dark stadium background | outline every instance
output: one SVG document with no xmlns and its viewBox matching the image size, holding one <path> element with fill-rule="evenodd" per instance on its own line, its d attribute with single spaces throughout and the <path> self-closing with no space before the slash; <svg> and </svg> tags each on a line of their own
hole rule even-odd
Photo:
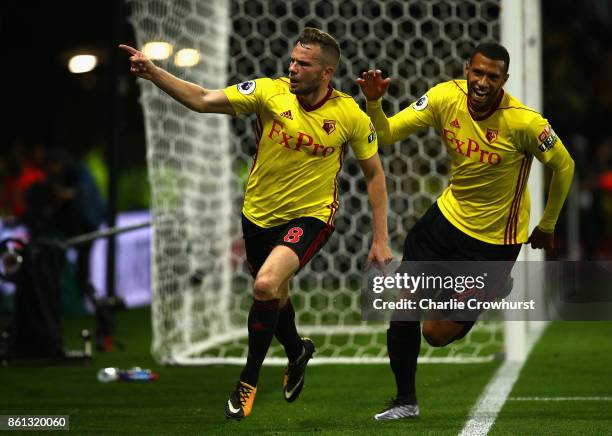
<svg viewBox="0 0 612 436">
<path fill-rule="evenodd" d="M 3 39 L 6 43 L 2 62 L 4 115 L 2 142 L 7 145 L 19 136 L 27 140 L 42 140 L 52 147 L 63 146 L 78 154 L 99 141 L 108 144 L 113 126 L 115 88 L 117 83 L 113 73 L 114 56 L 119 57 L 124 68 L 126 59 L 116 48 L 117 22 L 117 2 L 100 0 L 88 1 L 64 0 L 53 2 L 38 0 L 27 1 L 9 0 L 1 4 L 0 31 Z M 137 99 L 138 94 L 135 82 L 123 67 L 123 75 L 119 82 L 122 120 L 120 127 L 122 135 L 122 167 L 144 162 L 144 139 L 142 115 Z M 69 56 L 79 51 L 91 51 L 99 57 L 99 64 L 91 73 L 71 74 L 66 67 Z M 134 41 L 132 27 L 126 21 L 121 28 L 126 40 Z"/>
<path fill-rule="evenodd" d="M 91 1 L 64 0 L 56 2 L 37 0 L 24 1 L 8 0 L 1 4 L 0 31 L 4 44 L 2 68 L 3 112 L 0 159 L 4 159 L 14 141 L 41 142 L 50 147 L 66 147 L 78 158 L 94 147 L 103 147 L 108 157 L 113 146 L 122 151 L 113 164 L 117 177 L 136 168 L 144 168 L 145 144 L 143 123 L 136 82 L 127 73 L 126 57 L 115 48 L 118 36 L 127 43 L 134 43 L 133 31 L 127 22 L 117 25 L 118 1 Z M 612 39 L 612 2 L 604 0 L 583 1 L 578 8 L 573 1 L 543 0 L 543 32 L 544 112 L 571 151 L 576 161 L 583 192 L 582 228 L 581 237 L 584 244 L 597 246 L 587 249 L 591 257 L 612 256 L 610 186 L 603 186 L 603 176 L 612 166 L 612 134 L 608 125 L 612 115 L 612 53 L 608 42 Z M 89 74 L 70 74 L 65 65 L 70 54 L 86 48 L 99 56 L 99 66 Z M 562 255 L 563 233 L 558 232 L 560 249 Z"/>
</svg>

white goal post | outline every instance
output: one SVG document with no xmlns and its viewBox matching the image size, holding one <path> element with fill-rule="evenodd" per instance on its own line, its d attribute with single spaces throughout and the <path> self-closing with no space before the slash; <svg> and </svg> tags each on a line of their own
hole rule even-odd
<svg viewBox="0 0 612 436">
<path fill-rule="evenodd" d="M 171 56 L 154 61 L 175 75 L 213 89 L 259 77 L 277 77 L 286 74 L 290 49 L 303 26 L 314 26 L 330 32 L 341 44 L 342 58 L 333 86 L 364 103 L 354 79 L 363 71 L 375 66 L 393 78 L 383 109 L 392 114 L 414 101 L 437 82 L 461 76 L 465 60 L 477 42 L 500 39 L 500 0 L 372 0 L 323 0 L 303 2 L 268 0 L 127 0 L 139 49 L 151 42 L 165 42 L 172 48 Z M 143 79 L 140 85 L 146 132 L 149 176 L 152 189 L 153 243 L 152 353 L 159 362 L 180 364 L 243 363 L 246 356 L 246 319 L 251 299 L 251 279 L 245 266 L 240 224 L 243 189 L 255 147 L 252 131 L 253 118 L 197 114 L 184 108 Z M 294 278 L 291 291 L 299 332 L 313 337 L 319 350 L 313 363 L 387 362 L 385 339 L 386 325 L 373 325 L 360 322 L 360 268 L 370 245 L 370 214 L 360 169 L 354 157 L 348 155 L 339 178 L 341 197 L 334 235 L 320 253 Z M 387 178 L 389 194 L 389 230 L 393 250 L 399 256 L 405 235 L 446 186 L 450 163 L 435 131 L 425 131 L 380 151 Z M 442 350 L 423 346 L 421 361 L 469 362 L 491 360 L 503 350 L 503 322 L 485 320 L 463 340 Z M 265 363 L 286 364 L 282 348 L 274 342 Z M 185 48 L 201 56 L 194 66 L 178 66 Z"/>
<path fill-rule="evenodd" d="M 525 104 L 542 112 L 542 41 L 541 18 L 541 0 L 502 0 L 501 21 L 501 42 L 511 54 L 510 77 L 506 85 L 506 89 Z M 527 358 L 529 336 L 534 335 L 547 324 L 542 321 L 531 321 L 526 318 L 522 321 L 507 321 L 504 326 L 505 348 L 506 359 L 513 361 L 523 361 Z M 541 218 L 544 207 L 544 175 L 543 166 L 535 160 L 531 169 L 528 184 L 531 202 L 530 233 Z M 533 262 L 545 260 L 543 250 L 533 250 L 528 246 L 524 246 L 519 257 L 520 262 L 516 266 L 523 269 L 522 274 L 516 274 L 522 281 L 515 284 L 515 291 L 530 295 L 541 301 L 537 296 L 545 290 L 530 285 L 525 279 L 530 275 L 528 270 Z"/>
</svg>

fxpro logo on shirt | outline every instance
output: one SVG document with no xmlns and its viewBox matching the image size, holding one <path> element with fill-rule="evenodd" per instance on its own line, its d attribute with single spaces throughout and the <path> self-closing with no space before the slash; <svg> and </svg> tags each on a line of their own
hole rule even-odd
<svg viewBox="0 0 612 436">
<path fill-rule="evenodd" d="M 270 140 L 280 139 L 276 142 L 289 150 L 296 151 L 304 150 L 315 156 L 321 156 L 325 158 L 334 153 L 335 148 L 330 146 L 314 143 L 314 137 L 304 132 L 298 131 L 296 137 L 287 133 L 283 128 L 283 124 L 274 119 L 273 118 L 271 128 L 267 135 Z"/>
<path fill-rule="evenodd" d="M 471 159 L 491 165 L 497 165 L 501 163 L 502 159 L 501 155 L 497 153 L 489 151 L 481 147 L 477 141 L 471 138 L 463 139 L 458 138 L 453 130 L 443 129 L 443 136 L 450 147 L 454 148 L 454 151 Z"/>
</svg>

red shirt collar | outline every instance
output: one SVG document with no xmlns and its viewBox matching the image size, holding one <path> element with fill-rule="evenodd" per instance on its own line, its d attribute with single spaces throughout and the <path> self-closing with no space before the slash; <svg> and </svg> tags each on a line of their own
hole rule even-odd
<svg viewBox="0 0 612 436">
<path fill-rule="evenodd" d="M 308 112 L 315 110 L 319 108 L 324 105 L 329 98 L 330 98 L 333 91 L 333 89 L 330 84 L 329 86 L 328 84 L 328 89 L 326 94 L 320 101 L 315 104 L 311 106 L 303 102 L 298 98 L 298 100 L 303 109 Z"/>
</svg>

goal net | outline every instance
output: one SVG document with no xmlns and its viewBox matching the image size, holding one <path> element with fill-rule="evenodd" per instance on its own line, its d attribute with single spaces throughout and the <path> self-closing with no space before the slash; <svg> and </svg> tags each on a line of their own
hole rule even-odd
<svg viewBox="0 0 612 436">
<path fill-rule="evenodd" d="M 394 79 L 383 104 L 386 113 L 394 113 L 410 104 L 436 83 L 462 76 L 464 62 L 476 42 L 499 39 L 499 1 L 459 0 L 445 1 L 329 0 L 294 2 L 279 0 L 130 0 L 131 20 L 140 49 L 148 42 L 167 42 L 173 49 L 169 57 L 154 61 L 177 76 L 213 89 L 255 78 L 286 76 L 290 51 L 302 27 L 313 26 L 329 32 L 341 43 L 342 59 L 333 83 L 336 88 L 356 97 L 363 108 L 363 100 L 355 80 L 361 72 L 375 66 Z M 153 355 L 160 361 L 170 363 L 243 363 L 246 356 L 246 320 L 251 301 L 251 279 L 245 264 L 240 222 L 243 191 L 254 151 L 253 118 L 197 114 L 186 109 L 146 81 L 139 80 L 145 120 L 148 164 L 153 200 L 153 297 L 152 301 Z M 357 161 L 348 155 L 339 179 L 342 195 L 334 234 L 325 247 L 293 280 L 291 290 L 299 333 L 312 337 L 317 345 L 317 362 L 386 362 L 385 326 L 360 322 L 361 266 L 369 251 L 371 221 L 365 186 Z M 438 136 L 432 131 L 425 131 L 380 151 L 387 178 L 389 197 L 389 229 L 392 248 L 399 258 L 405 235 L 446 186 L 450 163 Z M 490 359 L 503 347 L 501 322 L 483 321 L 465 339 L 440 351 L 423 345 L 421 359 L 466 362 Z M 194 66 L 180 66 L 182 49 L 192 49 L 202 57 Z M 265 362 L 286 363 L 282 347 L 274 341 Z"/>
</svg>

